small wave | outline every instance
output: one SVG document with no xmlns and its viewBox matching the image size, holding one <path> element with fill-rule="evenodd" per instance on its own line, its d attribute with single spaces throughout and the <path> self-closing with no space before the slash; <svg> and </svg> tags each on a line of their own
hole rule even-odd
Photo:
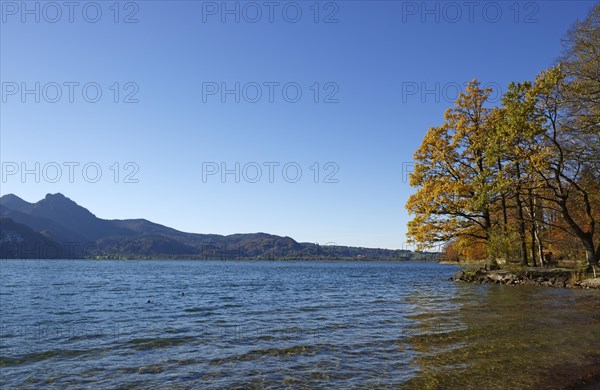
<svg viewBox="0 0 600 390">
<path fill-rule="evenodd" d="M 78 357 L 90 353 L 90 350 L 49 350 L 51 351 L 38 352 L 26 354 L 18 357 L 0 356 L 0 367 L 5 367 L 14 366 L 42 361 L 54 358 L 58 358 L 61 359 L 65 358 Z"/>
<path fill-rule="evenodd" d="M 167 348 L 181 345 L 185 345 L 191 343 L 196 340 L 196 337 L 187 336 L 185 337 L 163 338 L 160 337 L 156 338 L 144 338 L 134 339 L 127 342 L 131 347 L 132 349 L 139 350 L 157 349 L 162 348 Z"/>
<path fill-rule="evenodd" d="M 193 312 L 191 313 L 200 312 L 204 312 L 209 313 L 213 311 L 213 309 L 211 308 L 187 308 L 189 309 L 184 309 L 184 312 Z"/>
<path fill-rule="evenodd" d="M 232 356 L 224 359 L 217 359 L 210 361 L 209 365 L 223 365 L 221 364 L 237 361 L 247 361 L 256 360 L 267 356 L 285 358 L 283 357 L 302 356 L 313 356 L 326 349 L 332 348 L 332 346 L 328 344 L 311 344 L 309 345 L 298 345 L 282 348 L 274 348 L 255 350 L 239 355 Z"/>
</svg>

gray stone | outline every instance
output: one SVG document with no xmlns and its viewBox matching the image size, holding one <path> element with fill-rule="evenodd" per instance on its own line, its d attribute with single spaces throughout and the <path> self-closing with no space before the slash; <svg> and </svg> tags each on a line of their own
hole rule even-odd
<svg viewBox="0 0 600 390">
<path fill-rule="evenodd" d="M 599 289 L 600 287 L 600 277 L 596 278 L 594 278 L 583 280 L 581 283 L 580 281 L 580 286 L 584 288 L 592 288 Z"/>
</svg>

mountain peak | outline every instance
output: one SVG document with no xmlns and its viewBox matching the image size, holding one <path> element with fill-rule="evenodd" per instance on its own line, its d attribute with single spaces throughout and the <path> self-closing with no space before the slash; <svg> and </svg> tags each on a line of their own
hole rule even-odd
<svg viewBox="0 0 600 390">
<path fill-rule="evenodd" d="M 15 210 L 19 211 L 31 205 L 32 204 L 28 202 L 13 194 L 6 194 L 0 198 L 0 205 L 1 205 L 9 209 Z"/>
<path fill-rule="evenodd" d="M 60 193 L 53 194 L 49 193 L 44 198 L 36 204 L 48 204 L 56 206 L 68 207 L 73 208 L 82 209 L 88 211 L 69 198 Z"/>
<path fill-rule="evenodd" d="M 10 201 L 15 200 L 25 202 L 24 200 L 14 194 L 10 193 L 11 194 L 7 194 L 1 197 L 0 198 L 0 202 L 4 203 L 6 201 Z"/>
<path fill-rule="evenodd" d="M 56 193 L 54 194 L 48 193 L 47 195 L 46 193 L 45 199 L 69 199 L 64 196 L 64 195 L 60 193 Z"/>
<path fill-rule="evenodd" d="M 48 193 L 45 198 L 37 202 L 33 207 L 40 208 L 50 207 L 54 210 L 60 211 L 63 215 L 70 214 L 76 214 L 81 215 L 92 216 L 93 214 L 83 207 L 79 205 L 75 202 L 69 198 L 60 193 L 56 193 L 54 194 Z"/>
</svg>

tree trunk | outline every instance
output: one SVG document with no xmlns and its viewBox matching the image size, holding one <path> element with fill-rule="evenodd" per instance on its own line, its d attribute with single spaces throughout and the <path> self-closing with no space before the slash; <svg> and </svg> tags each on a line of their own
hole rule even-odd
<svg viewBox="0 0 600 390">
<path fill-rule="evenodd" d="M 599 254 L 595 250 L 593 241 L 591 237 L 587 238 L 589 239 L 584 239 L 583 242 L 586 254 L 586 259 L 587 263 L 590 268 L 593 266 L 598 265 L 599 259 Z"/>
<path fill-rule="evenodd" d="M 506 240 L 508 232 L 508 221 L 507 202 L 506 195 L 503 190 L 501 194 L 501 204 L 503 216 L 503 239 Z M 505 251 L 504 256 L 507 263 L 510 261 L 510 251 L 508 246 L 505 246 Z M 500 159 L 498 159 L 498 171 L 502 173 L 502 163 Z"/>
<path fill-rule="evenodd" d="M 533 267 L 537 267 L 536 254 L 536 246 L 535 231 L 533 227 L 533 225 L 530 232 L 531 236 L 531 251 L 532 263 Z"/>
<path fill-rule="evenodd" d="M 586 253 L 586 260 L 589 268 L 598 264 L 599 258 L 600 253 L 596 253 L 594 242 L 594 231 L 595 230 L 591 229 L 587 232 L 582 229 L 575 221 L 571 215 L 566 203 L 564 198 L 559 204 L 561 208 L 563 218 L 564 218 L 572 229 L 575 234 L 581 241 L 585 249 Z"/>
<path fill-rule="evenodd" d="M 490 231 L 492 226 L 491 222 L 491 218 L 490 214 L 489 209 L 485 209 L 483 212 L 484 225 L 485 229 L 485 234 L 486 240 L 487 242 L 490 238 Z"/>
<path fill-rule="evenodd" d="M 536 229 L 535 232 L 537 244 L 538 255 L 540 260 L 540 264 L 541 266 L 545 266 L 546 264 L 543 251 L 543 245 L 539 232 L 536 227 Z"/>
<path fill-rule="evenodd" d="M 537 246 L 538 256 L 540 260 L 540 266 L 545 267 L 546 263 L 543 251 L 543 245 L 541 236 L 540 231 L 540 226 L 538 223 L 538 200 L 534 195 L 533 200 L 533 223 L 535 235 Z M 541 216 L 542 220 L 543 220 L 543 215 Z"/>
<path fill-rule="evenodd" d="M 519 221 L 518 230 L 520 240 L 521 244 L 521 264 L 527 266 L 528 264 L 527 248 L 526 237 L 526 229 L 524 217 L 523 208 L 520 192 L 520 188 L 519 188 L 515 197 L 517 212 L 517 217 Z M 519 168 L 517 163 L 517 173 L 519 172 Z M 520 175 L 518 174 L 520 181 Z"/>
<path fill-rule="evenodd" d="M 525 221 L 523 220 L 523 216 L 522 207 L 519 200 L 517 208 L 518 208 L 519 220 L 519 226 L 518 231 L 521 243 L 521 264 L 527 266 L 528 264 L 528 256 L 527 251 L 526 232 Z"/>
<path fill-rule="evenodd" d="M 508 222 L 507 209 L 506 198 L 504 194 L 501 195 L 501 200 L 503 215 L 503 239 L 506 240 L 508 233 Z M 505 251 L 504 255 L 506 263 L 510 262 L 510 250 L 508 245 L 505 245 Z"/>
<path fill-rule="evenodd" d="M 529 212 L 531 220 L 530 236 L 531 242 L 531 254 L 533 266 L 537 268 L 536 255 L 536 232 L 535 215 L 533 195 L 533 191 L 530 189 L 528 192 L 529 197 L 528 201 L 529 205 Z"/>
</svg>

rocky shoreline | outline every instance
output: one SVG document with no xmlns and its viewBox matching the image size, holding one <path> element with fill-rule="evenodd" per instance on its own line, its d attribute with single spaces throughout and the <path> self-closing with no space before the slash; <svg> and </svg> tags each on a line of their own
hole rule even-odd
<svg viewBox="0 0 600 390">
<path fill-rule="evenodd" d="M 571 270 L 561 269 L 552 269 L 526 268 L 517 272 L 507 270 L 489 270 L 481 269 L 469 271 L 460 271 L 448 280 L 472 283 L 487 284 L 517 285 L 526 286 L 539 286 L 563 288 L 589 288 L 600 289 L 600 277 L 581 280 L 577 280 L 575 273 Z"/>
</svg>

